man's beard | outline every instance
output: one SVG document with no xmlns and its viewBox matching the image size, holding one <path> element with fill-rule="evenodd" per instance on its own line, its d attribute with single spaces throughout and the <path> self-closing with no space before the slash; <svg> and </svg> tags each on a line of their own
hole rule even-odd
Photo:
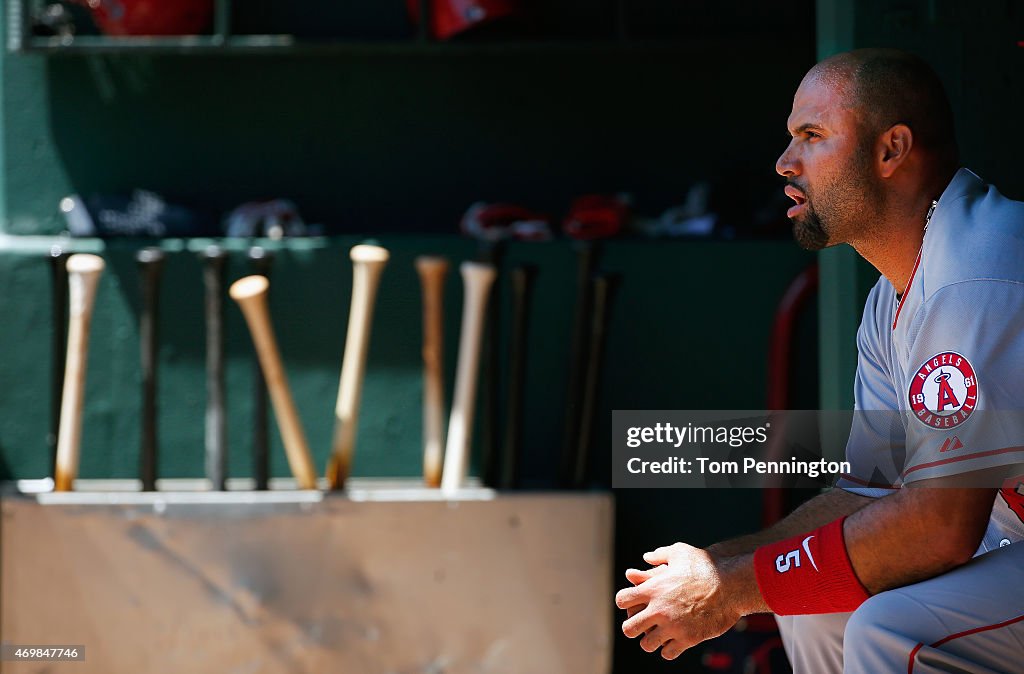
<svg viewBox="0 0 1024 674">
<path fill-rule="evenodd" d="M 786 181 L 801 191 L 807 197 L 802 213 L 792 219 L 794 236 L 799 246 L 807 250 L 815 251 L 841 243 L 850 243 L 853 238 L 862 238 L 874 224 L 874 212 L 882 197 L 879 186 L 872 182 L 870 150 L 868 144 L 862 144 L 857 149 L 846 168 L 837 174 L 843 177 L 814 189 L 822 210 L 815 210 L 814 197 L 808 189 L 792 180 Z"/>
<path fill-rule="evenodd" d="M 804 211 L 799 218 L 793 218 L 793 229 L 794 237 L 799 246 L 806 250 L 817 251 L 826 248 L 829 244 L 829 237 L 822 225 L 820 218 L 808 200 L 805 205 Z"/>
</svg>

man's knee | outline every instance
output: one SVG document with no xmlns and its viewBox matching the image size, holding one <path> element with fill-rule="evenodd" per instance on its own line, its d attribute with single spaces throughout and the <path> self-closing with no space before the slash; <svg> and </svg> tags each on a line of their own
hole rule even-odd
<svg viewBox="0 0 1024 674">
<path fill-rule="evenodd" d="M 896 649 L 902 652 L 928 636 L 927 632 L 936 618 L 921 603 L 899 590 L 883 592 L 868 599 L 853 613 L 847 623 L 844 635 L 844 655 L 847 659 L 874 651 Z"/>
<path fill-rule="evenodd" d="M 854 611 L 847 623 L 843 641 L 848 644 L 869 641 L 882 633 L 897 632 L 915 622 L 913 615 L 922 608 L 916 601 L 897 592 L 887 591 L 871 597 Z"/>
</svg>

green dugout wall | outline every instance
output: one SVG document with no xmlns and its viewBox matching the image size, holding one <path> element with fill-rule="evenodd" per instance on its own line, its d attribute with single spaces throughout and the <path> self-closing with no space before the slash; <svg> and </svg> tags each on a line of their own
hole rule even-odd
<svg viewBox="0 0 1024 674">
<path fill-rule="evenodd" d="M 355 474 L 415 475 L 420 441 L 419 290 L 410 262 L 417 253 L 446 253 L 456 261 L 473 256 L 474 248 L 456 234 L 458 217 L 473 200 L 518 201 L 561 218 L 573 195 L 629 190 L 640 209 L 654 214 L 683 199 L 688 184 L 701 178 L 776 186 L 773 168 L 792 91 L 814 56 L 806 35 L 795 54 L 772 54 L 766 39 L 656 43 L 512 44 L 511 48 L 407 44 L 213 53 L 0 53 L 0 215 L 4 329 L 0 335 L 0 457 L 0 477 L 29 477 L 45 473 L 50 329 L 46 252 L 64 226 L 56 205 L 64 195 L 150 188 L 179 201 L 222 212 L 245 200 L 284 197 L 295 199 L 307 221 L 324 223 L 334 235 L 325 240 L 296 243 L 279 252 L 272 299 L 282 349 L 319 468 L 324 464 L 347 317 L 351 270 L 346 248 L 366 236 L 376 237 L 396 251 L 383 282 L 370 352 Z M 814 259 L 787 241 L 637 241 L 610 244 L 603 265 L 625 276 L 615 307 L 601 408 L 761 407 L 770 315 L 787 282 Z M 84 241 L 73 245 L 103 251 L 110 264 L 101 287 L 90 361 L 82 475 L 129 477 L 136 473 L 138 434 L 138 291 L 132 252 L 141 243 Z M 164 285 L 160 385 L 161 475 L 202 474 L 203 342 L 199 264 L 184 241 L 166 241 L 170 256 Z M 554 469 L 546 464 L 559 446 L 576 260 L 568 243 L 515 245 L 510 258 L 541 264 L 530 344 L 526 443 L 532 450 L 526 469 L 541 485 Z M 228 302 L 231 475 L 248 474 L 249 341 L 236 308 Z M 462 292 L 454 274 L 448 286 L 448 371 L 453 369 Z M 814 358 L 806 359 L 804 394 L 813 405 Z M 284 472 L 283 456 L 272 428 L 274 469 Z M 597 429 L 600 468 L 607 451 L 607 431 Z M 229 279 L 246 273 L 240 257 L 231 262 Z"/>
</svg>

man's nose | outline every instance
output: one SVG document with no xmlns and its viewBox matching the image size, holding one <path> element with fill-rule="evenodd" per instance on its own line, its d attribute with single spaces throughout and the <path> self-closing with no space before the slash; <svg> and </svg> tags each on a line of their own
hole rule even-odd
<svg viewBox="0 0 1024 674">
<path fill-rule="evenodd" d="M 778 159 L 775 168 L 778 174 L 785 177 L 792 177 L 800 174 L 799 164 L 792 155 L 792 145 L 790 144 Z"/>
</svg>

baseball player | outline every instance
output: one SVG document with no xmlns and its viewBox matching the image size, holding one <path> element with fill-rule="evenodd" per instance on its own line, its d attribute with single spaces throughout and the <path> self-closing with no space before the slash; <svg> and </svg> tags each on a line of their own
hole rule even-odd
<svg viewBox="0 0 1024 674">
<path fill-rule="evenodd" d="M 791 140 L 775 167 L 787 182 L 785 190 L 795 203 L 788 212 L 798 243 L 812 250 L 847 242 L 882 274 L 869 296 L 857 336 L 859 356 L 855 384 L 855 418 L 846 452 L 853 471 L 770 530 L 700 549 L 678 543 L 644 555 L 650 569 L 625 572 L 633 586 L 619 591 L 615 603 L 628 612 L 622 631 L 667 659 L 730 628 L 743 614 L 774 612 L 796 674 L 918 672 L 1021 672 L 1024 662 L 1024 494 L 1024 424 L 1024 203 L 1010 200 L 959 164 L 950 106 L 936 74 L 918 57 L 894 50 L 858 50 L 817 63 L 799 85 L 788 124 Z"/>
</svg>

